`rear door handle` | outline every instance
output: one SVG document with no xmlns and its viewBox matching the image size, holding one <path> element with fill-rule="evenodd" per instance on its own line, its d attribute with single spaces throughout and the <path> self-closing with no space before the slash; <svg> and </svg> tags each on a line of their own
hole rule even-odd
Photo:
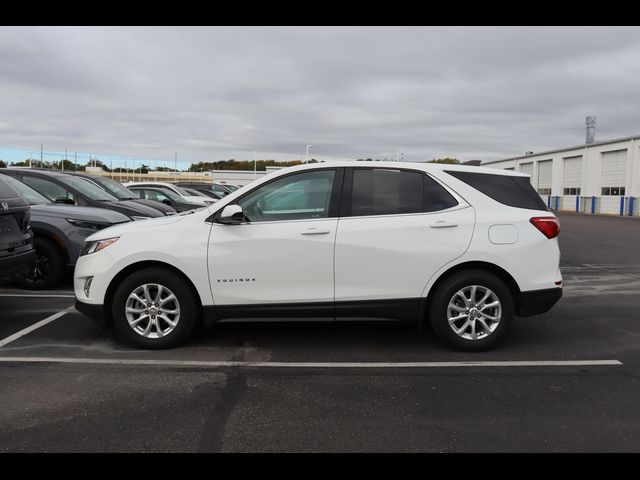
<svg viewBox="0 0 640 480">
<path fill-rule="evenodd" d="M 455 222 L 451 221 L 446 221 L 442 220 L 436 222 L 429 225 L 431 228 L 447 228 L 456 227 L 459 225 Z"/>
<path fill-rule="evenodd" d="M 329 234 L 331 230 L 325 229 L 313 228 L 309 228 L 306 230 L 301 232 L 301 235 L 318 235 Z"/>
</svg>

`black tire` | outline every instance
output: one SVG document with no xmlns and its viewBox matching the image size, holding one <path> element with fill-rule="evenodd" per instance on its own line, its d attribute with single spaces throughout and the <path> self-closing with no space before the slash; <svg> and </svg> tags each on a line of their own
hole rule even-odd
<svg viewBox="0 0 640 480">
<path fill-rule="evenodd" d="M 441 341 L 457 350 L 464 351 L 481 351 L 490 349 L 499 343 L 505 336 L 514 317 L 514 302 L 512 293 L 503 280 L 491 273 L 481 270 L 466 270 L 454 273 L 440 284 L 434 293 L 429 306 L 429 319 L 434 332 Z M 483 338 L 479 338 L 475 340 L 464 338 L 456 333 L 449 323 L 447 311 L 449 303 L 455 294 L 462 289 L 472 285 L 478 285 L 490 289 L 497 297 L 501 305 L 501 315 L 500 320 L 494 330 Z M 463 319 L 456 324 L 460 328 L 464 321 Z"/>
<path fill-rule="evenodd" d="M 65 259 L 64 252 L 52 241 L 46 238 L 36 237 L 34 240 L 34 247 L 36 254 L 36 261 L 30 268 L 27 274 L 23 277 L 18 278 L 16 283 L 23 288 L 33 290 L 40 290 L 50 288 L 60 283 L 65 272 Z"/>
<path fill-rule="evenodd" d="M 152 267 L 134 272 L 122 281 L 115 292 L 111 306 L 113 322 L 121 338 L 131 344 L 144 349 L 166 349 L 175 347 L 187 340 L 194 330 L 198 322 L 200 307 L 196 297 L 187 283 L 181 276 L 167 269 Z M 176 296 L 180 309 L 180 316 L 176 326 L 171 332 L 160 338 L 149 338 L 137 333 L 130 325 L 127 319 L 125 311 L 127 299 L 136 289 L 145 284 L 159 284 L 169 289 Z"/>
</svg>

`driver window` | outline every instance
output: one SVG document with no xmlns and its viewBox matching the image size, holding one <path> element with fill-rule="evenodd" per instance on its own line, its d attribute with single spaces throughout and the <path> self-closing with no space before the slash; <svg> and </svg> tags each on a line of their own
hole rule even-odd
<svg viewBox="0 0 640 480">
<path fill-rule="evenodd" d="M 335 170 L 320 170 L 290 175 L 262 186 L 237 202 L 243 209 L 245 217 L 248 222 L 258 222 L 305 219 L 327 218 L 329 213 L 329 207 L 335 174 Z"/>
</svg>

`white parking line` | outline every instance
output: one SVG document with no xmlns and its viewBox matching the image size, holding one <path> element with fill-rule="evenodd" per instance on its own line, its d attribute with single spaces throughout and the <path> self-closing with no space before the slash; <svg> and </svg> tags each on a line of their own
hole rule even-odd
<svg viewBox="0 0 640 480">
<path fill-rule="evenodd" d="M 253 362 L 231 361 L 191 361 L 140 359 L 71 358 L 49 357 L 0 357 L 0 362 L 37 363 L 62 363 L 85 364 L 174 366 L 185 367 L 210 367 L 214 368 L 227 367 L 266 368 L 329 368 L 333 369 L 342 368 L 429 368 L 474 367 L 564 367 L 601 366 L 619 366 L 624 364 L 617 360 L 580 360 L 558 361 L 484 361 L 450 362 L 323 362 Z"/>
<path fill-rule="evenodd" d="M 47 324 L 63 316 L 75 308 L 71 306 L 48 317 L 0 341 L 0 348 L 10 343 Z"/>
</svg>

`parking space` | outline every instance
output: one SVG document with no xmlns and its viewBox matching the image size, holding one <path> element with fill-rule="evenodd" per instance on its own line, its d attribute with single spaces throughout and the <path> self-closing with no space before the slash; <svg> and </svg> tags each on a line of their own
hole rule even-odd
<svg viewBox="0 0 640 480">
<path fill-rule="evenodd" d="M 415 325 L 388 322 L 223 324 L 199 332 L 185 347 L 166 351 L 138 351 L 119 341 L 112 328 L 101 330 L 74 309 L 71 288 L 39 293 L 0 289 L 0 405 L 0 451 L 536 451 L 637 451 L 640 446 L 640 375 L 640 335 L 637 331 L 637 296 L 640 292 L 640 253 L 631 239 L 640 238 L 640 220 L 560 214 L 564 296 L 550 313 L 515 321 L 510 337 L 494 351 L 473 354 L 453 352 L 437 342 L 429 331 L 419 332 Z M 37 324 L 60 312 L 60 317 Z"/>
</svg>

